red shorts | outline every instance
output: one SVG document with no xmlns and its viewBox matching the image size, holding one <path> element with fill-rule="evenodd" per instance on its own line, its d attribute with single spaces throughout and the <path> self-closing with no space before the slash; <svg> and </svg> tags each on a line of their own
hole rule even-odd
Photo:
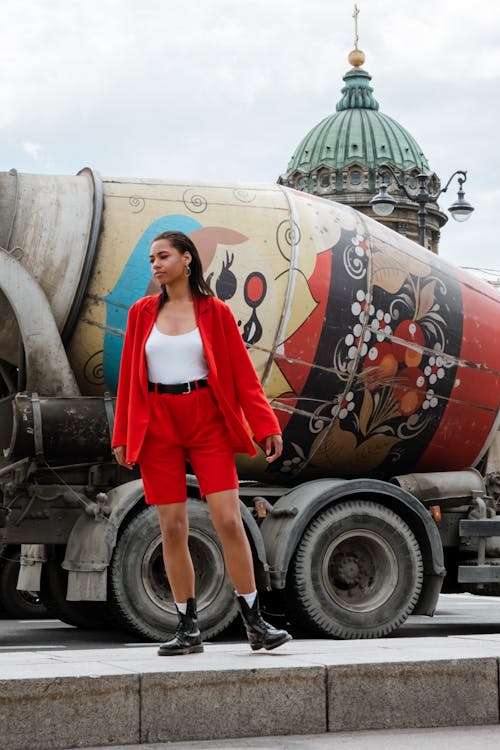
<svg viewBox="0 0 500 750">
<path fill-rule="evenodd" d="M 187 498 L 186 473 L 186 460 L 190 463 L 199 485 L 202 496 L 220 491 L 238 488 L 238 480 L 229 433 L 210 387 L 204 387 L 185 394 L 161 394 L 149 392 L 150 418 L 145 438 L 138 460 L 144 486 L 146 502 L 154 505 L 185 502 Z"/>
</svg>

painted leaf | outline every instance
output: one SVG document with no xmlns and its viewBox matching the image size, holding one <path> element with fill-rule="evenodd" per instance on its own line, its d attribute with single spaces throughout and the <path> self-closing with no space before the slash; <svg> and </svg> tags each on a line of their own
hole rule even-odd
<svg viewBox="0 0 500 750">
<path fill-rule="evenodd" d="M 394 246 L 377 239 L 372 257 L 372 283 L 390 293 L 396 293 L 403 285 L 409 274 L 422 279 L 432 271 L 429 265 L 411 253 L 403 252 Z"/>
<path fill-rule="evenodd" d="M 370 437 L 358 444 L 355 434 L 341 428 L 337 419 L 332 426 L 318 435 L 312 446 L 310 457 L 311 465 L 331 474 L 335 473 L 341 476 L 357 476 L 370 473 L 381 465 L 394 445 L 401 441 L 397 437 L 378 434 Z"/>
<path fill-rule="evenodd" d="M 343 430 L 340 426 L 339 421 L 337 418 L 333 424 L 318 434 L 311 448 L 310 455 L 311 465 L 321 468 L 343 473 L 343 468 L 346 463 L 350 462 L 350 458 L 355 450 L 357 442 L 355 435 L 349 431 Z"/>
<path fill-rule="evenodd" d="M 418 308 L 416 318 L 418 320 L 425 316 L 432 308 L 435 301 L 435 293 L 436 281 L 432 281 L 423 287 L 420 292 Z"/>
<path fill-rule="evenodd" d="M 407 276 L 407 270 L 405 266 L 400 264 L 398 258 L 392 258 L 384 253 L 374 253 L 372 257 L 372 283 L 390 293 L 396 293 L 403 285 Z"/>
<path fill-rule="evenodd" d="M 394 445 L 400 441 L 398 437 L 382 435 L 374 435 L 359 444 L 353 457 L 353 463 L 357 470 L 355 473 L 368 473 L 376 469 L 383 462 Z"/>
<path fill-rule="evenodd" d="M 305 456 L 304 452 L 302 448 L 299 444 L 298 444 L 294 442 L 291 443 L 297 454 L 302 460 L 305 460 Z"/>
<path fill-rule="evenodd" d="M 359 416 L 360 430 L 362 435 L 367 435 L 369 421 L 373 411 L 373 399 L 371 394 L 369 390 L 365 389 L 363 397 L 363 400 Z"/>
</svg>

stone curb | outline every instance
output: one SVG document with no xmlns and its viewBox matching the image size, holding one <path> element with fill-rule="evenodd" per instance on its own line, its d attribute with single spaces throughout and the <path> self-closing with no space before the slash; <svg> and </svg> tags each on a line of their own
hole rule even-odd
<svg viewBox="0 0 500 750">
<path fill-rule="evenodd" d="M 247 654 L 242 644 L 208 644 L 204 654 L 160 660 L 150 648 L 8 654 L 0 658 L 0 750 L 59 750 L 77 747 L 307 734 L 359 730 L 499 724 L 499 669 L 500 639 L 496 635 L 440 639 L 382 639 L 376 642 L 303 641 L 290 643 L 275 652 Z M 431 657 L 439 646 L 440 658 Z"/>
</svg>

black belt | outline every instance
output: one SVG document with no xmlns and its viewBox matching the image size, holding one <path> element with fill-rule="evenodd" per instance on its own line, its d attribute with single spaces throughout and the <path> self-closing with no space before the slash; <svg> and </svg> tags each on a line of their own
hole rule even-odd
<svg viewBox="0 0 500 750">
<path fill-rule="evenodd" d="M 208 381 L 205 379 L 176 384 L 172 384 L 154 383 L 148 380 L 148 392 L 155 392 L 159 394 L 187 394 L 194 390 L 200 389 L 208 386 Z"/>
</svg>

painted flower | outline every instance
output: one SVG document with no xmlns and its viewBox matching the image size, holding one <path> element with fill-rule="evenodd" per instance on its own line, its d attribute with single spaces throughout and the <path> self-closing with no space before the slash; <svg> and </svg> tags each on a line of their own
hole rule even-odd
<svg viewBox="0 0 500 750">
<path fill-rule="evenodd" d="M 394 338 L 408 342 L 408 346 L 395 342 L 395 353 L 399 361 L 404 362 L 409 367 L 419 367 L 423 356 L 423 348 L 425 344 L 425 339 L 423 331 L 419 324 L 415 321 L 411 320 L 403 320 L 396 328 L 394 332 Z"/>
<path fill-rule="evenodd" d="M 373 369 L 373 377 L 366 382 L 368 388 L 372 389 L 378 387 L 381 381 L 386 381 L 394 377 L 397 373 L 399 364 L 394 352 L 394 348 L 392 344 L 387 341 L 378 341 L 368 350 L 368 354 L 363 363 L 363 369 Z"/>
<path fill-rule="evenodd" d="M 338 415 L 340 419 L 345 419 L 348 415 L 355 407 L 354 400 L 354 393 L 351 391 L 346 394 L 346 395 L 341 403 Z"/>
<path fill-rule="evenodd" d="M 379 309 L 376 312 L 373 318 L 370 322 L 370 327 L 376 334 L 377 341 L 382 342 L 390 336 L 392 332 L 392 327 L 389 325 L 392 321 L 391 315 Z"/>
<path fill-rule="evenodd" d="M 356 255 L 362 257 L 369 252 L 369 247 L 364 236 L 359 234 L 352 238 L 352 244 L 354 247 Z"/>
<path fill-rule="evenodd" d="M 358 290 L 356 294 L 356 301 L 351 306 L 351 311 L 354 316 L 358 317 L 361 323 L 365 321 L 367 313 L 371 317 L 376 310 L 371 302 L 371 295 L 368 291 L 366 294 L 363 290 Z"/>
<path fill-rule="evenodd" d="M 443 357 L 439 356 L 431 356 L 426 367 L 424 369 L 424 373 L 427 377 L 431 385 L 434 385 L 437 381 L 445 376 L 446 372 L 444 366 L 444 362 Z"/>
<path fill-rule="evenodd" d="M 302 463 L 302 459 L 298 456 L 292 457 L 294 458 L 284 460 L 280 468 L 280 471 L 286 473 L 290 472 L 295 469 Z"/>
<path fill-rule="evenodd" d="M 396 382 L 393 389 L 395 398 L 397 399 L 401 415 L 408 416 L 415 413 L 422 405 L 426 397 L 426 388 L 427 384 L 424 375 L 420 369 L 415 367 L 406 367 L 398 373 Z"/>
<path fill-rule="evenodd" d="M 345 344 L 349 347 L 347 355 L 349 360 L 354 360 L 359 352 L 360 356 L 363 357 L 368 353 L 368 343 L 371 337 L 371 333 L 369 329 L 362 330 L 364 329 L 360 322 L 353 327 L 352 332 L 345 337 Z"/>
<path fill-rule="evenodd" d="M 425 398 L 422 404 L 422 409 L 427 410 L 431 408 L 435 408 L 438 404 L 438 400 L 433 390 L 429 389 L 426 393 Z"/>
</svg>

